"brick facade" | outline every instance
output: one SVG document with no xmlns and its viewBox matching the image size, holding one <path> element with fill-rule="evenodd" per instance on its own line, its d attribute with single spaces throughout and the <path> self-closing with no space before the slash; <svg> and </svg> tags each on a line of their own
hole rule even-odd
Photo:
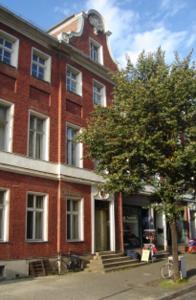
<svg viewBox="0 0 196 300">
<path fill-rule="evenodd" d="M 85 126 L 88 116 L 94 108 L 93 101 L 93 79 L 105 86 L 107 103 L 111 103 L 113 86 L 109 72 L 117 70 L 116 64 L 111 60 L 106 41 L 107 37 L 105 31 L 94 33 L 93 26 L 89 24 L 88 17 L 85 18 L 82 36 L 74 36 L 68 45 L 34 27 L 30 24 L 5 9 L 0 10 L 0 30 L 15 37 L 19 40 L 18 67 L 0 61 L 0 105 L 2 100 L 14 106 L 13 121 L 12 151 L 0 151 L 0 190 L 9 191 L 9 212 L 7 216 L 8 222 L 5 226 L 9 228 L 7 240 L 0 240 L 0 260 L 29 259 L 39 257 L 53 257 L 59 252 L 73 251 L 79 253 L 92 253 L 92 218 L 91 214 L 92 186 L 96 186 L 102 179 L 93 173 L 93 162 L 84 158 L 82 170 L 67 165 L 67 147 L 66 124 L 70 124 L 81 128 Z M 27 196 L 28 192 L 46 194 L 48 198 L 48 237 L 46 241 L 30 241 L 26 240 L 27 216 Z M 32 112 L 49 119 L 48 160 L 46 161 L 33 159 L 28 157 L 29 123 L 29 115 Z M 69 197 L 83 199 L 83 215 L 81 216 L 83 224 L 83 239 L 79 241 L 67 241 L 66 236 L 66 202 Z M 51 81 L 47 82 L 31 76 L 32 52 L 33 47 L 51 58 Z M 66 69 L 68 65 L 76 68 L 82 75 L 82 95 L 70 92 L 66 88 Z M 89 57 L 89 37 L 91 37 L 101 45 L 103 49 L 104 65 L 93 62 Z"/>
</svg>

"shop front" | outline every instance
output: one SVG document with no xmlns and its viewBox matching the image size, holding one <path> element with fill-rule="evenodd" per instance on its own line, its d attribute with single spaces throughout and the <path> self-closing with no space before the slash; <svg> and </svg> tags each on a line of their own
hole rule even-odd
<svg viewBox="0 0 196 300">
<path fill-rule="evenodd" d="M 142 248 L 144 244 L 149 243 L 153 241 L 155 236 L 154 221 L 153 210 L 148 207 L 150 203 L 150 198 L 146 196 L 140 195 L 136 195 L 134 196 L 125 196 L 123 199 L 123 235 L 124 249 L 125 251 L 131 249 Z M 153 238 L 151 240 L 152 234 Z"/>
</svg>

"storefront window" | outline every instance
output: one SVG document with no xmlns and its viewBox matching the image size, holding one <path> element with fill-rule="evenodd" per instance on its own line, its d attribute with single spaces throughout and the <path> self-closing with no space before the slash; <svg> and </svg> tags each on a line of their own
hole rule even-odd
<svg viewBox="0 0 196 300">
<path fill-rule="evenodd" d="M 126 249 L 132 248 L 136 248 L 141 246 L 141 242 L 140 225 L 140 210 L 137 208 L 136 208 L 129 206 L 124 206 L 123 220 L 124 230 L 124 245 Z"/>
</svg>

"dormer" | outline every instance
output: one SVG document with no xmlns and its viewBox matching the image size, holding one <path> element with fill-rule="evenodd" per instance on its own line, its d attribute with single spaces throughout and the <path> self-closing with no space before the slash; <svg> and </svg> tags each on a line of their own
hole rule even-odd
<svg viewBox="0 0 196 300">
<path fill-rule="evenodd" d="M 108 38 L 111 34 L 111 32 L 105 30 L 105 26 L 103 18 L 96 10 L 90 10 L 86 13 L 83 12 L 72 16 L 58 24 L 49 30 L 48 33 L 56 38 L 63 43 L 67 43 L 75 47 L 89 57 L 94 63 L 102 65 L 108 69 L 112 71 L 117 71 L 117 66 L 112 57 L 108 43 Z"/>
</svg>

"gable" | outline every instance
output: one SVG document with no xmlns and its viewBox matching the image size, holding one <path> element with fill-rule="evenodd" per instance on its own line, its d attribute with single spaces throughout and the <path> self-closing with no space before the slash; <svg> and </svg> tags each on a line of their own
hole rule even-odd
<svg viewBox="0 0 196 300">
<path fill-rule="evenodd" d="M 105 30 L 105 25 L 102 17 L 96 10 L 91 10 L 86 13 L 83 12 L 77 15 L 72 16 L 54 27 L 50 29 L 48 33 L 67 43 L 71 44 L 86 55 L 92 60 L 94 60 L 94 62 L 102 65 L 113 72 L 117 70 L 117 65 L 114 61 L 112 57 L 108 43 L 108 39 L 111 33 L 111 32 Z M 95 58 L 97 54 L 97 59 Z"/>
</svg>

